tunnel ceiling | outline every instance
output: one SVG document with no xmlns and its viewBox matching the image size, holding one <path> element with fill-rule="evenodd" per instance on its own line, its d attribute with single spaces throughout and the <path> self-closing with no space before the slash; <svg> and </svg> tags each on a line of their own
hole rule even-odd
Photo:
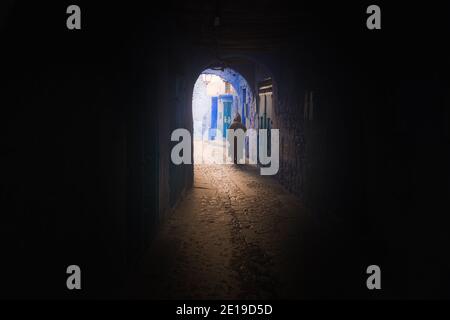
<svg viewBox="0 0 450 320">
<path fill-rule="evenodd" d="M 216 2 L 211 1 L 191 2 L 186 1 L 174 7 L 177 29 L 188 31 L 195 43 L 208 46 L 217 46 L 222 49 L 253 50 L 269 49 L 278 46 L 289 38 L 297 33 L 297 28 L 306 22 L 312 20 L 310 10 L 304 7 L 299 9 L 298 3 L 295 7 L 285 5 L 281 6 L 278 2 L 270 1 L 221 2 L 219 7 Z M 220 17 L 220 25 L 214 27 L 215 16 Z"/>
</svg>

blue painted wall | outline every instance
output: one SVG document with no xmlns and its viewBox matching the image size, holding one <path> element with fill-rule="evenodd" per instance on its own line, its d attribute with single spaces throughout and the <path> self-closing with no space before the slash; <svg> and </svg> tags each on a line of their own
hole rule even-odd
<svg viewBox="0 0 450 320">
<path fill-rule="evenodd" d="M 212 97 L 211 106 L 211 124 L 210 128 L 211 128 L 209 137 L 210 140 L 214 140 L 216 135 L 217 122 L 218 104 L 218 97 Z"/>
<path fill-rule="evenodd" d="M 234 113 L 238 111 L 241 115 L 242 122 L 246 125 L 251 126 L 249 124 L 255 122 L 250 113 L 250 106 L 253 100 L 253 95 L 252 90 L 249 85 L 247 81 L 237 72 L 226 67 L 223 71 L 221 70 L 207 69 L 202 72 L 208 74 L 212 74 L 220 76 L 223 79 L 231 84 L 236 92 L 239 98 L 239 104 L 235 107 L 233 102 L 232 118 L 234 117 Z M 250 123 L 246 124 L 246 119 L 249 119 Z M 243 91 L 244 87 L 246 92 L 244 97 Z"/>
</svg>

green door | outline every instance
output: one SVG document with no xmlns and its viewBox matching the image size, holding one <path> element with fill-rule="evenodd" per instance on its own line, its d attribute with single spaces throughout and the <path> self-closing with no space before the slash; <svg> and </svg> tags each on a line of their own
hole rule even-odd
<svg viewBox="0 0 450 320">
<path fill-rule="evenodd" d="M 227 131 L 231 124 L 231 108 L 232 102 L 228 101 L 224 101 L 223 104 L 224 108 L 223 113 L 223 137 L 227 137 L 226 136 Z"/>
</svg>

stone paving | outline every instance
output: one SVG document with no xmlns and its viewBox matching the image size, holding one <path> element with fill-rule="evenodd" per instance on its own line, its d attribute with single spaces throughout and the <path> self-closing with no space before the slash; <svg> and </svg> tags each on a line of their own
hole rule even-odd
<svg viewBox="0 0 450 320">
<path fill-rule="evenodd" d="M 271 177 L 259 175 L 259 169 L 249 165 L 233 165 L 203 164 L 194 166 L 194 186 L 185 196 L 170 216 L 162 225 L 142 265 L 142 271 L 132 285 L 134 294 L 142 298 L 171 299 L 244 299 L 295 298 L 300 295 L 296 278 L 301 266 L 298 256 L 299 245 L 302 241 L 302 228 L 308 216 L 306 211 L 295 197 L 289 194 Z"/>
</svg>

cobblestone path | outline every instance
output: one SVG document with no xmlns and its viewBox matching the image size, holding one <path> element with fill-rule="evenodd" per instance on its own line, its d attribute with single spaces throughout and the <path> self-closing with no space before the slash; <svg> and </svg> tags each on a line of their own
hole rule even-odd
<svg viewBox="0 0 450 320">
<path fill-rule="evenodd" d="M 163 223 L 142 265 L 142 272 L 133 285 L 133 290 L 140 298 L 183 299 L 255 299 L 296 297 L 300 294 L 296 277 L 302 264 L 298 257 L 299 244 L 303 241 L 301 229 L 307 217 L 306 211 L 295 197 L 289 194 L 271 177 L 259 175 L 259 169 L 253 166 L 243 165 L 195 165 L 194 174 L 194 187 L 185 195 L 169 218 Z"/>
</svg>

